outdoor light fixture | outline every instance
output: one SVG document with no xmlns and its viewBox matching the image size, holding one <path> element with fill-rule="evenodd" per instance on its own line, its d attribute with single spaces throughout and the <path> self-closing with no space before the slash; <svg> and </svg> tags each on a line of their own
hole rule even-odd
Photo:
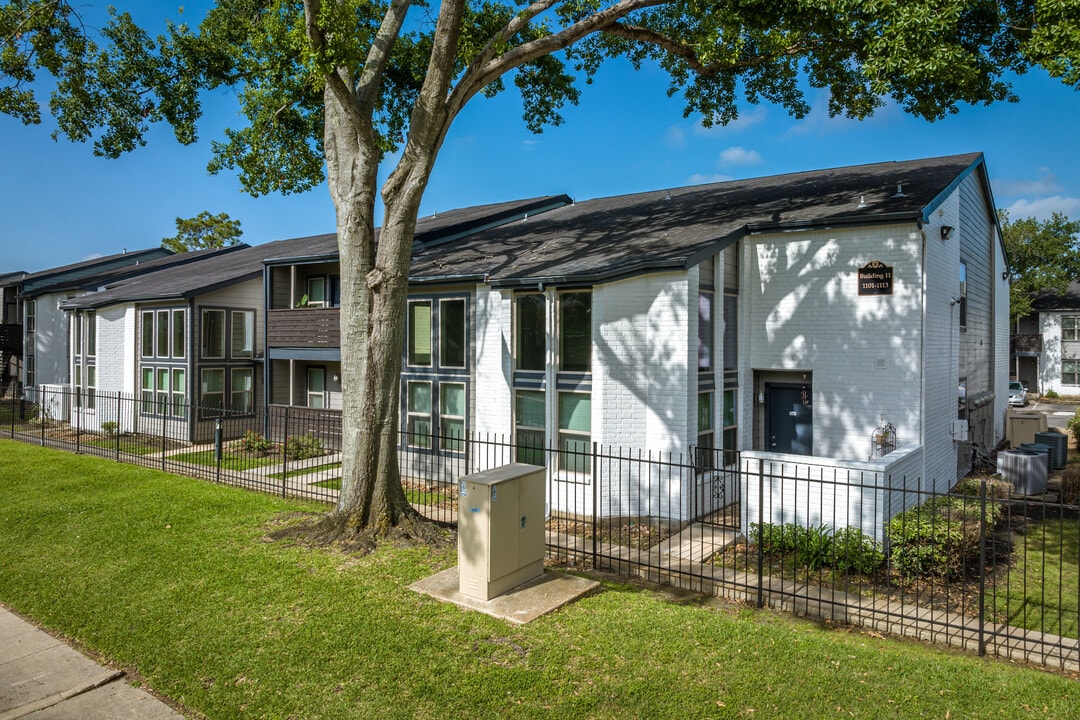
<svg viewBox="0 0 1080 720">
<path fill-rule="evenodd" d="M 940 234 L 942 240 L 947 240 L 951 238 L 954 229 L 952 226 L 944 225 L 940 227 Z"/>
</svg>

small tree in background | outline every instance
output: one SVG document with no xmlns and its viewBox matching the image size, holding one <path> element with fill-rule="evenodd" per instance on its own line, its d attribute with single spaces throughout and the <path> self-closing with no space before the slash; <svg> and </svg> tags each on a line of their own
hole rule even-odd
<svg viewBox="0 0 1080 720">
<path fill-rule="evenodd" d="M 1071 281 L 1080 279 L 1080 221 L 1070 220 L 1065 214 L 1056 212 L 1047 220 L 1040 221 L 1033 217 L 1010 221 L 1007 211 L 999 210 L 999 217 L 1012 275 L 1010 295 L 1012 321 L 1031 313 L 1034 298 L 1045 291 L 1064 295 Z"/>
<path fill-rule="evenodd" d="M 227 213 L 212 215 L 206 210 L 190 219 L 176 218 L 177 236 L 162 239 L 162 247 L 178 253 L 207 249 L 220 248 L 237 244 L 242 233 L 239 220 L 232 220 Z"/>
</svg>

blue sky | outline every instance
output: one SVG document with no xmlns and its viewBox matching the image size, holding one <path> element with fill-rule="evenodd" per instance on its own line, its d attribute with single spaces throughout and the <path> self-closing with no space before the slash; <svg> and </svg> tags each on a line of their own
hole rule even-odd
<svg viewBox="0 0 1080 720">
<path fill-rule="evenodd" d="M 1014 87 L 1022 100 L 988 107 L 963 107 L 958 114 L 932 124 L 911 117 L 891 105 L 864 122 L 827 117 L 823 96 L 810 96 L 815 110 L 804 120 L 794 120 L 775 105 L 744 106 L 740 119 L 727 127 L 705 129 L 693 118 L 683 118 L 680 98 L 667 98 L 665 74 L 653 68 L 635 72 L 625 64 L 611 64 L 583 93 L 579 106 L 565 109 L 566 123 L 535 136 L 523 127 L 519 100 L 510 92 L 492 101 L 477 97 L 455 121 L 435 169 L 420 212 L 428 214 L 465 206 L 564 192 L 577 200 L 708 182 L 890 160 L 982 151 L 986 156 L 997 205 L 1015 217 L 1047 217 L 1056 210 L 1080 219 L 1080 151 L 1074 121 L 1080 116 L 1080 93 L 1036 71 L 1016 79 Z M 175 234 L 175 218 L 225 212 L 239 221 L 249 244 L 334 231 L 334 210 L 325 186 L 301 195 L 254 197 L 244 194 L 234 174 L 208 175 L 209 141 L 240 122 L 233 97 L 222 95 L 209 99 L 198 145 L 179 146 L 166 126 L 153 130 L 148 145 L 116 161 L 93 157 L 90 145 L 51 140 L 52 122 L 30 127 L 0 116 L 0 199 L 0 274 L 15 270 L 36 271 L 97 256 L 160 245 L 161 238 Z M 172 8 L 173 2 L 142 3 L 140 21 L 154 17 L 153 6 Z"/>
</svg>

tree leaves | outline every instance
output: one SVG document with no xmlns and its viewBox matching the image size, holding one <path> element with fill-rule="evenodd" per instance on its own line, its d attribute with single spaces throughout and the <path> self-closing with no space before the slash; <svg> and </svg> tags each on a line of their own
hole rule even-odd
<svg viewBox="0 0 1080 720">
<path fill-rule="evenodd" d="M 1064 294 L 1071 282 L 1080 280 L 1080 221 L 1070 219 L 1064 214 L 1055 212 L 1049 220 L 1040 221 L 1032 217 L 1011 221 L 1007 212 L 1002 210 L 999 214 L 1004 242 L 1012 274 L 1010 293 L 1011 315 L 1014 320 L 1032 313 L 1032 301 L 1041 293 Z"/>
<path fill-rule="evenodd" d="M 206 249 L 220 248 L 237 244 L 242 233 L 239 220 L 232 220 L 227 213 L 212 215 L 206 210 L 190 219 L 176 218 L 177 236 L 162 239 L 162 246 L 177 253 Z"/>
</svg>

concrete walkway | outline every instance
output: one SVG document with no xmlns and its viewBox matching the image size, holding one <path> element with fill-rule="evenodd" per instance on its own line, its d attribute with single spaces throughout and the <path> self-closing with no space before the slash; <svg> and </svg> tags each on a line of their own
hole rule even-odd
<svg viewBox="0 0 1080 720">
<path fill-rule="evenodd" d="M 123 672 L 105 667 L 0 606 L 0 720 L 23 718 L 30 720 L 183 720 L 183 716 L 150 694 L 125 682 Z"/>
</svg>

